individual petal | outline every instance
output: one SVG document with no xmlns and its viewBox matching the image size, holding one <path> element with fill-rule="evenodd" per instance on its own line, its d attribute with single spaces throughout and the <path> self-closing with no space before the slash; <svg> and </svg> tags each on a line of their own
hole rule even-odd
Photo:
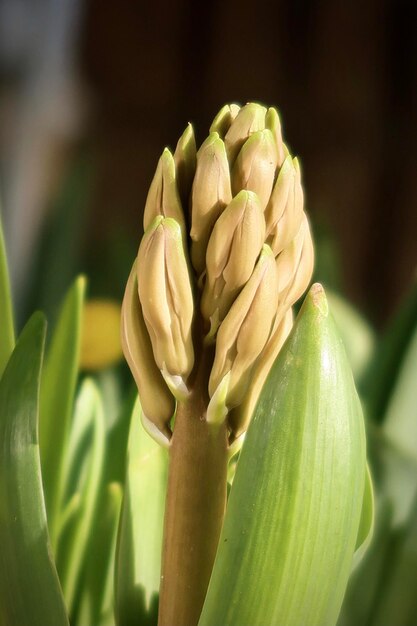
<svg viewBox="0 0 417 626">
<path fill-rule="evenodd" d="M 189 203 L 189 198 L 196 167 L 196 145 L 193 127 L 190 122 L 178 142 L 174 154 L 174 159 L 178 189 L 184 211 L 186 211 Z"/>
<path fill-rule="evenodd" d="M 224 138 L 232 123 L 236 117 L 240 110 L 240 106 L 236 104 L 230 104 L 222 107 L 219 112 L 214 119 L 209 129 L 210 133 L 217 132 L 221 138 Z"/>
<path fill-rule="evenodd" d="M 144 212 L 144 219 L 143 223 L 145 232 L 155 218 L 159 216 L 166 217 L 170 217 L 176 220 L 185 235 L 185 221 L 177 186 L 175 166 L 174 158 L 169 150 L 165 148 L 159 160 L 158 165 L 147 196 Z"/>
<path fill-rule="evenodd" d="M 220 214 L 232 199 L 229 167 L 224 144 L 217 133 L 211 133 L 200 148 L 197 154 L 197 165 L 192 190 L 191 225 L 191 255 L 192 263 L 198 275 L 204 271 L 207 244 L 214 224 Z"/>
<path fill-rule="evenodd" d="M 209 393 L 212 398 L 218 386 L 226 374 L 231 373 L 226 402 L 229 409 L 237 405 L 242 401 L 252 367 L 267 342 L 278 305 L 277 274 L 275 260 L 272 252 L 268 246 L 264 245 L 261 254 L 251 277 L 234 302 L 229 312 L 219 328 L 217 336 L 215 356 L 209 382 Z"/>
<path fill-rule="evenodd" d="M 264 106 L 256 103 L 249 103 L 242 107 L 225 135 L 225 144 L 228 157 L 231 164 L 234 162 L 241 148 L 248 138 L 254 133 L 265 128 L 265 117 L 267 110 Z"/>
<path fill-rule="evenodd" d="M 223 320 L 235 299 L 252 274 L 254 267 L 263 245 L 265 234 L 265 220 L 256 194 L 243 190 L 236 196 L 226 208 L 215 223 L 207 248 L 206 263 L 207 276 L 201 302 L 201 308 L 204 318 L 211 321 L 211 336 L 217 329 L 217 325 Z"/>
<path fill-rule="evenodd" d="M 183 241 L 180 226 L 171 218 L 157 218 L 145 233 L 139 248 L 137 270 L 139 296 L 143 311 L 145 322 L 151 339 L 155 360 L 172 391 L 181 397 L 184 386 L 194 364 L 194 353 L 192 339 L 192 327 L 194 308 L 192 291 L 187 262 L 184 254 Z"/>
<path fill-rule="evenodd" d="M 280 185 L 276 184 L 272 194 L 270 204 L 267 210 L 267 240 L 271 247 L 275 255 L 279 254 L 295 236 L 299 230 L 303 217 L 303 206 L 304 202 L 301 181 L 301 175 L 298 160 L 294 158 L 292 162 L 293 167 L 292 176 L 288 173 L 288 178 L 292 177 L 285 203 L 285 183 L 284 178 L 280 181 Z M 283 166 L 287 164 L 287 159 Z"/>
<path fill-rule="evenodd" d="M 166 384 L 154 359 L 152 346 L 144 320 L 137 289 L 136 264 L 135 260 L 127 283 L 122 307 L 121 326 L 121 338 L 124 354 L 138 388 L 142 407 L 147 419 L 162 433 L 164 437 L 169 439 L 171 435 L 169 424 L 175 410 L 175 401 Z"/>
<path fill-rule="evenodd" d="M 260 393 L 270 370 L 276 358 L 291 330 L 293 322 L 293 314 L 292 309 L 288 309 L 284 316 L 278 318 L 278 323 L 274 325 L 271 335 L 258 360 L 252 374 L 250 383 L 246 392 L 242 403 L 231 411 L 228 416 L 228 422 L 232 435 L 233 440 L 237 439 L 247 430 Z"/>
<path fill-rule="evenodd" d="M 252 134 L 242 147 L 237 158 L 232 171 L 232 190 L 233 194 L 237 194 L 241 189 L 245 189 L 255 192 L 259 198 L 262 210 L 266 208 L 273 188 L 278 162 L 278 154 L 276 145 L 274 139 L 270 130 L 262 130 Z"/>
<path fill-rule="evenodd" d="M 284 161 L 286 155 L 285 153 L 285 149 L 282 137 L 282 132 L 280 119 L 277 110 L 272 107 L 268 109 L 265 119 L 265 127 L 271 131 L 274 137 L 278 152 L 278 165 L 280 168 Z"/>
</svg>

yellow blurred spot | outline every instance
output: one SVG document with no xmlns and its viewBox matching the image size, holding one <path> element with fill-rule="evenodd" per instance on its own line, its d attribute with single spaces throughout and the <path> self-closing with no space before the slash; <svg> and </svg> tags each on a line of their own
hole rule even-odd
<svg viewBox="0 0 417 626">
<path fill-rule="evenodd" d="M 106 299 L 97 299 L 88 301 L 85 305 L 83 313 L 83 320 L 81 341 L 80 368 L 94 370 L 104 368 L 113 364 L 120 360 L 122 356 L 122 350 L 120 338 L 120 324 L 121 308 L 118 302 Z"/>
</svg>

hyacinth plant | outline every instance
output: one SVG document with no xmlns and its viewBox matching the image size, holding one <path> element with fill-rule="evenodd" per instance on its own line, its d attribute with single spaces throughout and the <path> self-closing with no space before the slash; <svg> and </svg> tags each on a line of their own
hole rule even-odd
<svg viewBox="0 0 417 626">
<path fill-rule="evenodd" d="M 348 582 L 370 542 L 373 526 L 373 495 L 366 459 L 363 417 L 347 357 L 321 284 L 312 285 L 294 322 L 293 306 L 310 285 L 314 255 L 309 223 L 304 210 L 300 168 L 283 141 L 277 110 L 252 103 L 224 106 L 214 120 L 208 137 L 197 150 L 192 125 L 188 125 L 174 152 L 163 150 L 144 208 L 144 234 L 128 280 L 122 308 L 122 347 L 140 394 L 111 410 L 106 379 L 85 377 L 77 389 L 82 328 L 87 318 L 83 302 L 86 281 L 79 277 L 65 299 L 43 363 L 45 324 L 42 314 L 33 315 L 15 344 L 3 240 L 0 236 L 0 495 L 0 626 L 121 626 L 158 624 L 162 626 L 319 626 L 336 624 Z M 109 336 L 82 354 L 86 368 L 95 368 L 112 344 Z M 100 309 L 88 309 L 94 324 L 87 347 L 97 333 Z"/>
<path fill-rule="evenodd" d="M 188 125 L 173 154 L 166 148 L 160 159 L 144 209 L 144 234 L 130 275 L 123 304 L 122 333 L 124 352 L 138 386 L 144 428 L 156 441 L 169 449 L 169 470 L 165 516 L 159 615 L 159 626 L 197 624 L 205 600 L 226 509 L 228 462 L 241 446 L 265 380 L 293 325 L 292 307 L 311 281 L 314 254 L 309 224 L 304 210 L 300 166 L 283 141 L 277 110 L 252 103 L 243 106 L 229 105 L 222 108 L 197 152 L 192 125 Z M 215 573 L 202 617 L 202 624 L 331 623 L 340 607 L 359 524 L 365 481 L 365 454 L 363 424 L 357 399 L 352 399 L 336 418 L 338 400 L 318 383 L 315 395 L 307 403 L 302 386 L 291 388 L 295 378 L 307 376 L 303 368 L 316 368 L 321 381 L 321 369 L 327 367 L 335 385 L 353 384 L 349 376 L 339 374 L 339 364 L 330 346 L 325 346 L 333 330 L 323 330 L 323 344 L 308 364 L 309 342 L 303 331 L 305 318 L 316 317 L 316 326 L 327 325 L 328 311 L 322 287 L 314 285 L 287 350 L 288 360 L 296 343 L 300 361 L 275 380 L 268 411 L 259 405 L 253 437 L 274 417 L 277 421 L 258 451 L 258 457 L 269 456 L 263 475 L 261 458 L 252 457 L 250 470 L 244 465 L 242 472 L 259 473 L 258 480 L 253 479 L 252 514 L 245 519 L 245 489 L 251 479 L 236 484 L 233 493 L 243 491 L 230 502 L 232 520 L 222 532 L 247 535 L 247 547 L 243 550 L 228 536 L 221 540 Z M 300 425 L 321 402 L 332 409 L 332 417 L 340 433 L 324 456 L 345 445 L 344 461 L 331 467 L 330 459 L 320 459 L 323 471 L 333 471 L 334 489 L 345 472 L 350 495 L 343 489 L 343 506 L 336 517 L 333 509 L 333 522 L 350 529 L 343 548 L 344 562 L 337 562 L 340 587 L 320 618 L 312 618 L 314 599 L 309 598 L 310 607 L 293 619 L 279 604 L 259 613 L 250 598 L 246 607 L 238 581 L 226 583 L 228 559 L 235 557 L 244 563 L 262 534 L 268 535 L 256 506 L 267 507 L 285 471 L 277 460 L 277 484 L 264 484 L 274 455 L 285 455 L 285 414 L 290 406 Z M 294 463 L 290 471 L 297 473 L 310 453 L 302 447 L 319 443 L 304 441 L 299 432 L 297 460 L 290 454 L 284 465 Z M 266 540 L 274 543 L 290 521 L 271 515 L 264 525 L 277 524 L 276 536 Z M 297 511 L 296 485 L 289 483 L 287 496 Z M 219 592 L 231 587 L 224 606 L 219 601 Z M 223 542 L 228 542 L 229 553 L 222 557 Z M 287 549 L 281 549 L 274 557 L 282 560 Z M 311 492 L 311 507 L 321 507 Z M 331 490 L 322 498 L 331 506 Z M 266 559 L 261 549 L 253 558 Z M 264 488 L 263 505 L 257 499 Z M 275 403 L 283 404 L 277 416 Z M 306 488 L 300 476 L 298 489 Z M 309 584 L 317 584 L 312 574 Z"/>
</svg>

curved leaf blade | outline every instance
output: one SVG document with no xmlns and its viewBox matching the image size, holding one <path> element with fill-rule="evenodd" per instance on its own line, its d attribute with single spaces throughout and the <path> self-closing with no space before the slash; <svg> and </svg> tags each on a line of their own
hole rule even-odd
<svg viewBox="0 0 417 626">
<path fill-rule="evenodd" d="M 327 303 L 321 287 L 315 284 L 307 297 L 289 338 L 271 371 L 262 392 L 241 453 L 230 497 L 213 572 L 199 626 L 228 626 L 277 624 L 318 626 L 335 624 L 347 585 L 360 521 L 365 479 L 365 437 L 362 413 L 347 358 L 334 324 L 328 314 Z"/>
<path fill-rule="evenodd" d="M 96 517 L 96 506 L 99 500 L 99 493 L 105 454 L 105 426 L 104 413 L 100 395 L 96 385 L 91 379 L 85 379 L 77 399 L 75 423 L 84 422 L 91 425 L 91 441 L 86 453 L 84 478 L 78 486 L 79 490 L 79 506 L 63 540 L 58 542 L 57 564 L 64 594 L 71 619 L 76 615 L 78 597 L 81 587 L 81 580 L 87 555 L 87 551 L 95 531 L 94 524 Z"/>
<path fill-rule="evenodd" d="M 39 388 L 45 331 L 45 322 L 42 314 L 35 314 L 28 323 L 18 341 L 0 384 L 0 614 L 0 623 L 5 625 L 34 626 L 69 626 L 56 569 L 51 557 L 42 487 L 38 437 L 38 416 Z"/>
<path fill-rule="evenodd" d="M 163 527 L 167 478 L 168 456 L 167 451 L 156 443 L 144 430 L 141 421 L 141 407 L 138 399 L 131 417 L 126 478 L 120 523 L 116 559 L 115 584 L 115 609 L 116 623 L 120 626 L 132 626 L 138 624 L 156 624 L 157 603 L 159 590 Z"/>
<path fill-rule="evenodd" d="M 85 289 L 85 278 L 79 277 L 74 283 L 65 297 L 47 356 L 41 382 L 40 427 L 40 439 L 42 470 L 45 498 L 51 542 L 55 552 L 57 544 L 57 532 L 59 521 L 59 514 L 63 496 L 63 465 L 73 407 L 79 360 L 81 315 Z"/>
<path fill-rule="evenodd" d="M 15 345 L 15 341 L 13 313 L 9 274 L 8 269 L 4 237 L 0 215 L 0 379 L 2 374 Z"/>
</svg>

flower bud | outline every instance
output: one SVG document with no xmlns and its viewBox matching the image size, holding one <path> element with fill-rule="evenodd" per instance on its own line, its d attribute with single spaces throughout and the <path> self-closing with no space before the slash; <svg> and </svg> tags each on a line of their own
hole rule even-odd
<svg viewBox="0 0 417 626">
<path fill-rule="evenodd" d="M 285 160 L 279 174 L 266 210 L 267 234 L 267 240 L 271 247 L 276 256 L 289 244 L 299 230 L 303 214 L 303 193 L 301 183 L 301 175 L 298 160 L 288 156 Z"/>
<path fill-rule="evenodd" d="M 270 130 L 262 130 L 255 133 L 246 141 L 239 153 L 232 171 L 232 190 L 235 195 L 239 190 L 246 189 L 255 192 L 259 198 L 262 210 L 265 210 L 268 203 L 275 180 L 275 175 L 278 163 L 278 151 L 272 134 Z"/>
<path fill-rule="evenodd" d="M 184 396 L 188 391 L 185 384 L 194 364 L 194 353 L 191 333 L 194 309 L 193 298 L 187 263 L 185 256 L 180 226 L 171 218 L 156 218 L 144 235 L 139 248 L 137 270 L 139 294 L 145 321 L 152 344 L 155 361 L 170 388 L 176 397 Z"/>
<path fill-rule="evenodd" d="M 216 391 L 224 380 L 228 380 L 225 404 L 230 408 L 239 404 L 245 393 L 251 369 L 266 343 L 270 334 L 278 302 L 276 263 L 272 252 L 268 246 L 264 245 L 261 254 L 251 277 L 234 302 L 229 312 L 219 328 L 216 341 L 216 351 L 209 382 L 209 393 L 212 400 Z M 216 407 L 210 407 L 212 411 L 217 412 Z"/>
<path fill-rule="evenodd" d="M 272 107 L 268 109 L 265 119 L 265 127 L 271 131 L 275 141 L 277 147 L 278 155 L 278 166 L 281 167 L 284 161 L 286 155 L 282 137 L 281 125 L 278 113 L 275 108 Z"/>
<path fill-rule="evenodd" d="M 300 296 L 305 292 L 311 280 L 314 266 L 314 248 L 307 216 L 303 213 L 303 218 L 299 236 L 303 245 L 295 244 L 301 248 L 292 280 L 287 289 L 284 296 L 286 306 L 290 306 L 297 301 Z"/>
<path fill-rule="evenodd" d="M 234 162 L 241 148 L 248 138 L 254 133 L 265 128 L 265 116 L 268 109 L 256 103 L 249 103 L 242 107 L 230 127 L 225 136 L 225 144 L 228 157 L 231 164 Z"/>
<path fill-rule="evenodd" d="M 210 127 L 209 132 L 217 132 L 221 138 L 225 138 L 224 137 L 240 110 L 240 107 L 236 104 L 232 104 L 230 105 L 225 105 L 219 112 L 214 119 Z"/>
<path fill-rule="evenodd" d="M 155 362 L 151 343 L 143 316 L 139 299 L 136 272 L 136 260 L 135 260 L 127 283 L 122 307 L 121 328 L 121 339 L 124 353 L 137 385 L 143 412 L 148 421 L 160 432 L 163 439 L 169 440 L 171 433 L 169 424 L 175 410 L 175 402 Z"/>
<path fill-rule="evenodd" d="M 144 219 L 143 223 L 145 232 L 157 216 L 174 218 L 180 226 L 183 233 L 185 233 L 185 224 L 184 217 L 177 186 L 174 158 L 169 150 L 165 148 L 159 160 L 156 172 L 152 181 L 147 198 L 144 211 Z"/>
<path fill-rule="evenodd" d="M 174 161 L 176 174 L 177 184 L 182 204 L 184 211 L 187 210 L 192 183 L 196 167 L 196 145 L 194 133 L 192 125 L 189 123 L 183 134 L 178 141 L 174 155 Z"/>
<path fill-rule="evenodd" d="M 256 194 L 249 191 L 241 191 L 230 203 L 215 223 L 208 245 L 206 259 L 207 277 L 201 301 L 201 308 L 204 318 L 211 323 L 210 336 L 215 333 L 219 324 L 224 318 L 233 302 L 252 274 L 257 259 L 264 243 L 265 231 L 265 220 Z"/>
<path fill-rule="evenodd" d="M 292 309 L 288 309 L 283 318 L 280 317 L 277 324 L 274 324 L 270 337 L 259 358 L 252 374 L 250 383 L 246 392 L 242 403 L 231 411 L 228 417 L 228 423 L 233 435 L 233 439 L 240 437 L 247 429 L 257 402 L 259 396 L 268 374 L 276 358 L 291 330 L 293 323 L 293 314 Z"/>
<path fill-rule="evenodd" d="M 199 275 L 204 271 L 207 244 L 214 224 L 220 214 L 232 198 L 229 167 L 224 144 L 217 133 L 211 133 L 197 153 L 197 165 L 192 190 L 191 241 L 191 257 L 193 266 Z"/>
</svg>

